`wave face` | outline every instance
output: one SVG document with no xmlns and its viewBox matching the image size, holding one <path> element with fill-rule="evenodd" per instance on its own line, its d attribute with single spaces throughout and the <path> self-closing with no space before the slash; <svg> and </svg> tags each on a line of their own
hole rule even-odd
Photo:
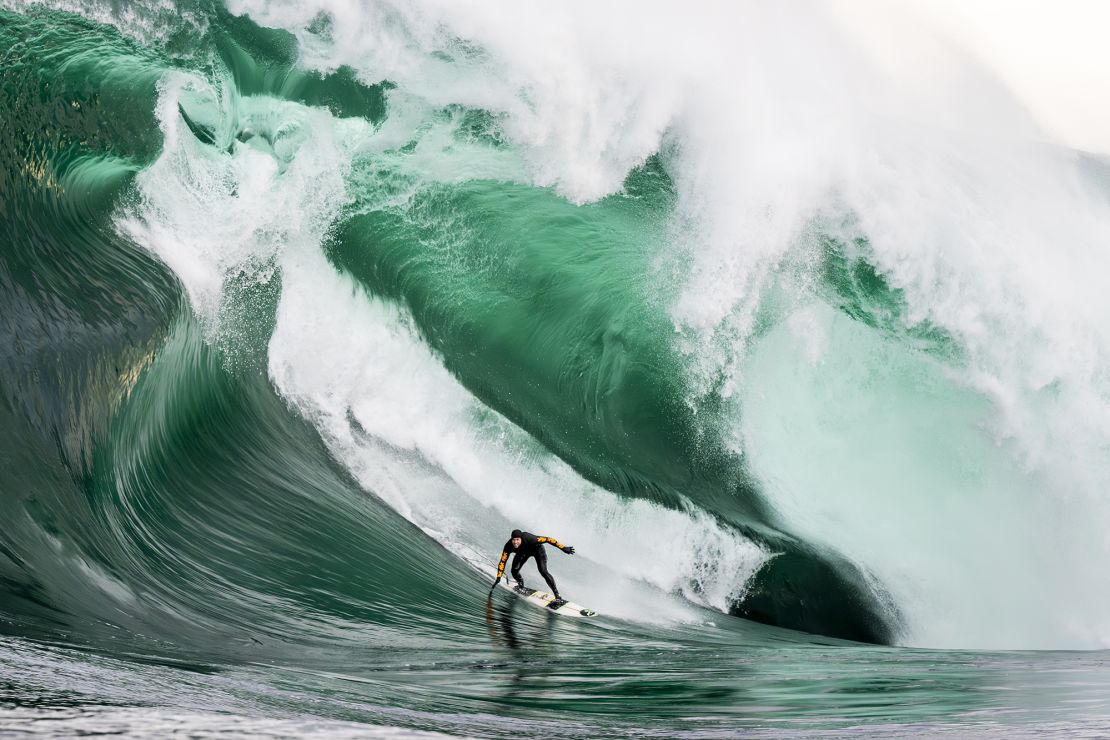
<svg viewBox="0 0 1110 740">
<path fill-rule="evenodd" d="M 37 669 L 58 674 L 103 705 L 177 706 L 198 732 L 215 710 L 244 718 L 243 732 L 303 733 L 306 714 L 388 727 L 495 735 L 538 731 L 558 716 L 570 735 L 738 731 L 736 708 L 752 704 L 767 718 L 847 724 L 890 716 L 847 700 L 876 662 L 911 683 L 945 654 L 869 648 L 860 644 L 970 649 L 1105 648 L 1110 615 L 1104 571 L 1110 478 L 1109 295 L 1099 283 L 1110 258 L 1110 170 L 1104 160 L 1050 142 L 1006 90 L 973 61 L 877 12 L 886 34 L 921 52 L 921 65 L 901 63 L 839 10 L 794 3 L 710 6 L 697 18 L 668 6 L 493 6 L 439 2 L 48 2 L 0 8 L 0 332 L 0 508 L 1 675 L 24 686 Z M 486 592 L 504 533 L 518 526 L 575 544 L 578 556 L 551 555 L 563 591 L 607 616 L 598 624 L 568 625 Z M 942 689 L 922 688 L 913 721 L 936 722 L 998 702 L 987 686 L 1036 693 L 1010 658 L 994 658 Z M 784 687 L 818 667 L 828 673 L 829 693 Z M 777 660 L 775 670 L 751 664 L 751 651 Z M 1092 691 L 1106 679 L 1088 665 Z"/>
</svg>

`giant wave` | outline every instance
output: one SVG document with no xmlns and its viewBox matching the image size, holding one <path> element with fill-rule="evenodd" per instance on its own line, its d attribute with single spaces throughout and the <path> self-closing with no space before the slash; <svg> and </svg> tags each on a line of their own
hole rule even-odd
<svg viewBox="0 0 1110 740">
<path fill-rule="evenodd" d="M 477 662 L 519 636 L 493 612 L 477 620 L 497 545 L 514 525 L 552 533 L 581 552 L 558 567 L 564 590 L 613 619 L 604 629 L 615 645 L 686 638 L 691 646 L 862 643 L 965 648 L 1101 648 L 1110 611 L 1101 583 L 1110 404 L 1106 373 L 1108 299 L 1100 284 L 1110 227 L 1106 163 L 1055 143 L 979 63 L 911 39 L 930 64 L 900 66 L 844 14 L 787 3 L 685 15 L 664 4 L 502 8 L 453 3 L 233 2 L 136 5 L 50 2 L 0 11 L 3 60 L 0 300 L 4 518 L 0 555 L 4 632 L 175 661 L 330 665 L 349 643 L 372 643 L 376 663 L 415 649 Z M 568 631 L 568 651 L 586 656 L 592 637 Z M 408 702 L 380 687 L 384 706 Z"/>
</svg>

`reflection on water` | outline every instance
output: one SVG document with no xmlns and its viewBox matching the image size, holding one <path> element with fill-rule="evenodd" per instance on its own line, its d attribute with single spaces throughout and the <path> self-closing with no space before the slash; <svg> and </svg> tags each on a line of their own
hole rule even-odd
<svg viewBox="0 0 1110 740">
<path fill-rule="evenodd" d="M 349 730 L 342 722 L 493 737 L 547 733 L 557 717 L 560 737 L 635 736 L 721 737 L 740 732 L 766 736 L 837 732 L 851 728 L 871 734 L 984 734 L 1091 733 L 1110 725 L 1110 667 L 1105 653 L 973 653 L 773 642 L 741 622 L 732 627 L 641 628 L 560 618 L 500 593 L 473 602 L 474 625 L 484 627 L 486 647 L 461 642 L 457 650 L 432 642 L 427 647 L 385 651 L 356 640 L 256 664 L 230 665 L 205 673 L 14 638 L 0 640 L 0 714 L 5 725 L 59 736 L 98 731 L 136 732 L 143 724 L 208 731 L 214 712 L 224 713 L 226 731 L 275 736 Z"/>
</svg>

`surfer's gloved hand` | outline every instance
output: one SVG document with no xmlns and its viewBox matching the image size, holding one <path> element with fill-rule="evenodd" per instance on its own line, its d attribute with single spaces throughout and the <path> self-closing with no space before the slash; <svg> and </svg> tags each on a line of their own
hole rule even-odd
<svg viewBox="0 0 1110 740">
<path fill-rule="evenodd" d="M 573 555 L 575 552 L 575 548 L 572 546 L 567 546 L 563 548 L 563 552 L 569 555 Z"/>
</svg>

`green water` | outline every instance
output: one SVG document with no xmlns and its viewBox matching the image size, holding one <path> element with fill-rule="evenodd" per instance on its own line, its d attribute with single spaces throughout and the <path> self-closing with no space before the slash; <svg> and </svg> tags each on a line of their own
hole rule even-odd
<svg viewBox="0 0 1110 740">
<path fill-rule="evenodd" d="M 304 40 L 207 1 L 176 6 L 31 5 L 0 10 L 0 585 L 0 725 L 66 736 L 78 732 L 295 734 L 421 731 L 473 736 L 772 736 L 845 731 L 884 734 L 1099 732 L 1109 711 L 1104 653 L 912 649 L 921 610 L 854 549 L 835 517 L 808 522 L 777 496 L 775 468 L 803 470 L 769 437 L 745 450 L 731 435 L 738 412 L 791 440 L 790 389 L 836 404 L 860 387 L 877 387 L 937 425 L 977 426 L 989 404 L 945 374 L 974 360 L 951 331 L 912 316 L 909 296 L 875 261 L 868 238 L 813 221 L 804 256 L 784 266 L 753 313 L 749 337 L 734 349 L 778 406 L 751 397 L 720 367 L 698 374 L 695 331 L 674 314 L 697 260 L 681 248 L 683 161 L 666 146 L 626 170 L 615 192 L 580 202 L 529 175 L 530 155 L 514 143 L 504 112 L 445 102 L 346 64 L 323 70 L 304 63 Z M 594 621 L 563 620 L 487 587 L 507 525 L 518 524 L 578 546 L 573 561 L 553 552 L 550 563 L 566 594 L 602 612 Z M 825 365 L 789 366 L 784 328 L 800 305 L 886 374 L 852 375 L 859 368 L 836 354 Z M 466 66 L 484 53 L 456 39 L 433 63 Z M 309 34 L 330 39 L 345 19 L 324 11 L 311 20 Z"/>
</svg>

